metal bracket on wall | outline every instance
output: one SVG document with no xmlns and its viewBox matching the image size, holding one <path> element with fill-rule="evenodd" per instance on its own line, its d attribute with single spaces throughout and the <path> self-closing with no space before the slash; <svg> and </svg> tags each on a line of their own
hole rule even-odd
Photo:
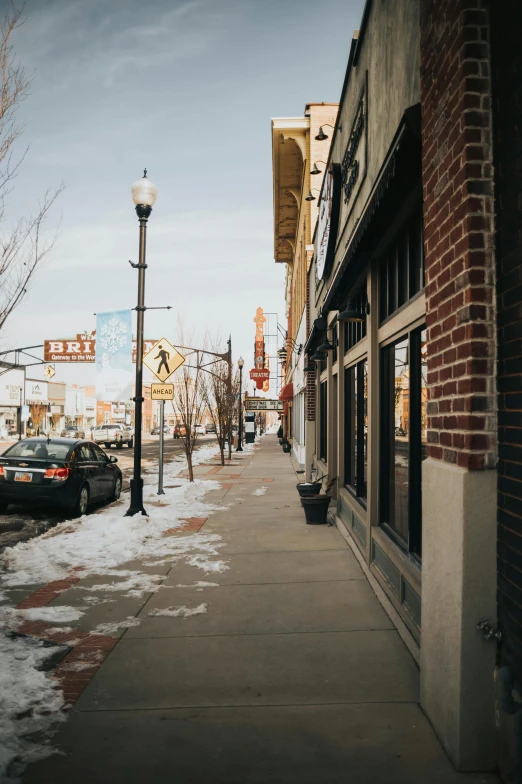
<svg viewBox="0 0 522 784">
<path fill-rule="evenodd" d="M 477 622 L 476 628 L 480 631 L 483 631 L 483 635 L 486 640 L 490 640 L 493 639 L 499 642 L 502 640 L 502 632 L 498 629 L 492 628 L 487 619 L 482 619 Z"/>
</svg>

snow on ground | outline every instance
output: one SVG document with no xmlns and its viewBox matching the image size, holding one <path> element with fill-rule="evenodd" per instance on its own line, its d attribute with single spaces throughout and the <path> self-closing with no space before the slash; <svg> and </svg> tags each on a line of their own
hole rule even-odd
<svg viewBox="0 0 522 784">
<path fill-rule="evenodd" d="M 171 607 L 173 606 L 163 609 L 154 609 L 147 613 L 149 616 L 154 617 L 166 616 L 171 617 L 181 617 L 185 618 L 206 613 L 208 609 L 208 603 L 203 603 L 193 608 L 189 608 L 185 606 Z"/>
<path fill-rule="evenodd" d="M 222 545 L 221 536 L 200 534 L 180 537 L 168 536 L 169 531 L 185 524 L 183 518 L 204 517 L 219 508 L 203 501 L 205 493 L 221 486 L 217 481 L 197 480 L 193 483 L 175 476 L 187 466 L 183 457 L 165 465 L 164 477 L 165 495 L 157 497 L 157 474 L 145 474 L 144 505 L 148 513 L 144 516 L 124 517 L 129 497 L 96 513 L 58 525 L 43 535 L 5 550 L 0 559 L 0 602 L 9 602 L 1 588 L 15 590 L 19 586 L 39 585 L 69 577 L 75 568 L 81 577 L 101 576 L 100 584 L 84 589 L 86 606 L 112 601 L 91 594 L 119 591 L 128 596 L 138 597 L 157 591 L 164 574 L 153 575 L 123 568 L 127 562 L 149 560 L 148 565 L 185 560 L 206 572 L 221 572 L 228 568 L 225 562 L 216 558 Z M 0 782 L 19 782 L 25 765 L 56 752 L 48 743 L 58 724 L 65 719 L 62 694 L 55 681 L 36 668 L 57 649 L 29 637 L 12 637 L 0 630 Z M 0 615 L 0 625 L 15 627 L 25 620 L 39 620 L 57 624 L 76 620 L 84 614 L 80 609 L 56 605 L 23 611 L 4 605 Z M 109 635 L 140 623 L 140 619 L 130 616 L 123 620 L 98 625 L 91 633 Z M 214 445 L 201 447 L 194 454 L 194 465 L 206 462 L 217 453 Z M 195 608 L 169 608 L 189 615 L 206 611 L 206 604 Z M 168 488 L 175 478 L 177 487 Z M 159 497 L 162 505 L 156 506 Z"/>
<path fill-rule="evenodd" d="M 255 490 L 252 494 L 252 495 L 257 496 L 261 496 L 267 493 L 267 488 L 266 486 L 262 486 L 262 487 Z"/>
<path fill-rule="evenodd" d="M 28 621 L 39 621 L 53 623 L 69 623 L 78 619 L 84 615 L 83 611 L 75 607 L 69 606 L 57 606 L 59 605 L 19 610 L 12 608 L 3 608 L 0 612 L 0 624 L 4 627 L 11 629 L 16 629 L 24 623 Z"/>
<path fill-rule="evenodd" d="M 126 619 L 118 622 L 110 622 L 97 625 L 90 633 L 94 635 L 103 635 L 110 636 L 118 632 L 118 630 L 139 626 L 141 622 L 141 620 L 133 616 L 128 616 Z"/>
<path fill-rule="evenodd" d="M 43 646 L 41 642 L 33 639 L 12 637 L 0 631 L 0 715 L 0 782 L 14 782 L 18 780 L 25 764 L 39 760 L 49 755 L 50 749 L 48 745 L 49 739 L 59 723 L 66 719 L 63 710 L 63 695 L 56 683 L 37 669 L 56 649 Z M 29 737 L 38 732 L 41 739 L 37 742 Z"/>
<path fill-rule="evenodd" d="M 209 582 L 205 581 L 197 581 L 192 584 L 177 584 L 176 587 L 185 588 L 194 588 L 198 589 L 208 587 L 219 587 L 218 583 Z"/>
</svg>

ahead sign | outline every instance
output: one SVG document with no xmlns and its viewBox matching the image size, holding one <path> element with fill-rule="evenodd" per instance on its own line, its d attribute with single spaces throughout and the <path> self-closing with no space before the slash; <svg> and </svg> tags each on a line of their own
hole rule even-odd
<svg viewBox="0 0 522 784">
<path fill-rule="evenodd" d="M 151 386 L 151 400 L 173 400 L 174 396 L 174 384 L 152 383 Z"/>
<path fill-rule="evenodd" d="M 284 411 L 284 401 L 259 398 L 247 398 L 244 403 L 245 410 L 250 411 Z"/>
<path fill-rule="evenodd" d="M 144 356 L 143 361 L 147 368 L 152 371 L 161 382 L 166 381 L 185 361 L 185 357 L 182 356 L 168 340 L 162 339 L 156 343 L 148 353 Z"/>
</svg>

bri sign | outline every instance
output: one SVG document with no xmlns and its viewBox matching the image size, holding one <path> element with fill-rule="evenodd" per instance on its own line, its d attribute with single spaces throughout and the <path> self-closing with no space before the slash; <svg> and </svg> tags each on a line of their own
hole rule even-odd
<svg viewBox="0 0 522 784">
<path fill-rule="evenodd" d="M 93 334 L 79 334 L 73 339 L 44 340 L 44 362 L 64 362 L 68 363 L 89 362 L 95 363 L 96 341 L 96 336 L 94 332 Z M 144 353 L 147 353 L 157 342 L 157 340 L 144 340 Z M 132 340 L 132 361 L 136 362 L 136 341 Z"/>
</svg>

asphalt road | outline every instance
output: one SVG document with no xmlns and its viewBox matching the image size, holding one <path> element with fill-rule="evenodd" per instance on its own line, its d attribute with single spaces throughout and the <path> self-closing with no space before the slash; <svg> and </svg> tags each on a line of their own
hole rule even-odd
<svg viewBox="0 0 522 784">
<path fill-rule="evenodd" d="M 11 504 L 6 514 L 0 516 L 0 553 L 7 547 L 30 539 L 43 533 L 50 528 L 67 519 L 67 515 L 60 509 L 44 508 L 24 509 Z M 159 455 L 159 436 L 145 436 L 142 445 L 142 471 L 146 473 L 155 471 L 158 465 Z M 133 471 L 134 449 L 125 446 L 121 449 L 111 448 L 103 451 L 116 456 L 123 475 L 123 491 L 128 490 Z M 183 452 L 181 439 L 175 439 L 170 435 L 165 435 L 165 464 Z M 215 435 L 208 435 L 199 437 L 195 447 L 214 442 L 217 444 Z"/>
</svg>

